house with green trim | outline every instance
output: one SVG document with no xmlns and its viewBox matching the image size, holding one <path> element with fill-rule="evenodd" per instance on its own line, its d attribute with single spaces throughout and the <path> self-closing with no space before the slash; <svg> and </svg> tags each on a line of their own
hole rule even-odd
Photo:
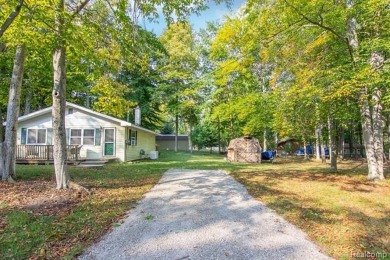
<svg viewBox="0 0 390 260">
<path fill-rule="evenodd" d="M 123 162 L 139 159 L 146 158 L 155 153 L 156 147 L 156 143 L 155 138 L 158 134 L 139 125 L 115 118 L 69 102 L 66 105 L 65 121 L 67 150 L 69 154 L 68 160 L 85 160 L 116 159 Z M 53 129 L 52 128 L 52 106 L 44 109 L 19 117 L 18 121 L 17 138 L 17 147 L 16 154 L 17 160 L 33 161 L 34 160 L 44 160 L 48 161 L 52 160 Z"/>
</svg>

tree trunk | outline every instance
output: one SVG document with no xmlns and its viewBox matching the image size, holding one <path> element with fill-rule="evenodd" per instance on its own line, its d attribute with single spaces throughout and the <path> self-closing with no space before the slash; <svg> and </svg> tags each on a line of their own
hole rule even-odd
<svg viewBox="0 0 390 260">
<path fill-rule="evenodd" d="M 189 125 L 189 139 L 188 137 L 190 151 L 191 155 L 193 152 L 192 137 L 192 126 L 193 128 L 192 124 L 192 120 L 190 118 Z"/>
<path fill-rule="evenodd" d="M 264 129 L 263 134 L 263 151 L 266 151 L 267 149 L 267 142 L 268 144 L 267 135 L 267 129 Z"/>
<path fill-rule="evenodd" d="M 322 135 L 322 131 L 323 127 L 321 124 L 318 128 L 318 132 L 320 148 L 320 158 L 322 163 L 325 164 L 326 162 L 326 156 L 325 149 L 326 143 L 325 145 L 324 139 Z"/>
<path fill-rule="evenodd" d="M 230 140 L 235 138 L 234 128 L 234 124 L 233 117 L 234 116 L 230 115 Z"/>
<path fill-rule="evenodd" d="M 321 144 L 321 160 L 322 164 L 325 164 L 326 163 L 326 159 L 325 146 L 323 142 Z"/>
<path fill-rule="evenodd" d="M 329 146 L 330 166 L 330 172 L 337 172 L 337 145 L 334 126 L 334 122 L 333 118 L 329 117 L 328 118 L 328 122 L 329 140 Z"/>
<path fill-rule="evenodd" d="M 321 147 L 320 143 L 321 133 L 321 127 L 319 124 L 316 128 L 315 132 L 316 140 L 316 160 L 320 160 L 321 158 Z"/>
<path fill-rule="evenodd" d="M 20 106 L 21 87 L 22 83 L 24 68 L 24 63 L 26 55 L 26 50 L 24 45 L 19 45 L 16 49 L 14 64 L 9 93 L 8 105 L 7 110 L 7 122 L 5 132 L 5 137 L 3 145 L 3 155 L 4 165 L 2 175 L 2 180 L 12 180 L 12 177 L 15 177 L 16 144 L 17 138 L 17 129 Z"/>
<path fill-rule="evenodd" d="M 3 125 L 4 121 L 1 106 L 0 108 L 0 143 L 3 143 L 4 139 L 4 127 Z M 1 173 L 0 175 L 1 177 Z"/>
<path fill-rule="evenodd" d="M 57 189 L 64 189 L 69 188 L 69 181 L 70 181 L 66 163 L 66 142 L 65 119 L 65 114 L 66 102 L 65 98 L 66 88 L 66 72 L 65 63 L 66 47 L 60 47 L 55 50 L 53 57 L 54 81 L 53 94 L 52 92 L 53 100 L 53 107 L 52 111 L 53 123 L 53 153 L 55 173 L 56 177 Z"/>
<path fill-rule="evenodd" d="M 304 144 L 304 158 L 308 160 L 310 159 L 309 156 L 307 149 L 307 144 L 305 138 L 303 142 Z"/>
<path fill-rule="evenodd" d="M 66 142 L 65 119 L 65 114 L 66 102 L 65 98 L 66 92 L 66 63 L 65 59 L 66 55 L 66 43 L 64 39 L 64 17 L 63 13 L 65 9 L 64 0 L 57 0 L 57 8 L 55 16 L 55 20 L 57 31 L 57 36 L 58 44 L 54 51 L 53 58 L 54 82 L 52 95 L 53 101 L 52 116 L 53 138 L 53 155 L 57 189 L 65 189 L 69 188 L 70 177 L 67 170 L 66 157 Z"/>
<path fill-rule="evenodd" d="M 338 135 L 339 137 L 337 142 L 338 146 L 338 156 L 342 159 L 344 159 L 344 129 L 340 127 L 339 127 L 338 131 L 339 135 Z"/>
<path fill-rule="evenodd" d="M 388 141 L 390 145 L 390 115 L 389 113 L 388 120 L 388 125 L 387 129 Z M 390 147 L 389 150 L 389 155 L 388 160 L 390 160 Z"/>
<path fill-rule="evenodd" d="M 350 133 L 349 148 L 349 152 L 351 159 L 352 157 L 353 152 L 354 140 L 354 125 L 353 120 L 350 125 Z"/>
<path fill-rule="evenodd" d="M 177 114 L 176 113 L 175 120 L 175 152 L 178 152 L 178 135 L 179 121 L 178 117 L 179 118 Z"/>
<path fill-rule="evenodd" d="M 2 178 L 4 170 L 4 162 L 3 151 L 4 133 L 3 121 L 2 110 L 0 106 L 0 177 Z"/>
<path fill-rule="evenodd" d="M 0 142 L 0 175 L 2 178 L 2 180 L 5 173 L 5 159 L 4 161 L 5 157 L 3 155 L 4 147 L 4 143 L 2 142 Z"/>
<path fill-rule="evenodd" d="M 220 123 L 220 119 L 218 116 L 218 151 L 220 155 L 221 153 L 221 134 Z"/>
<path fill-rule="evenodd" d="M 372 95 L 373 108 L 370 108 L 367 98 L 368 91 L 366 87 L 362 92 L 362 102 L 361 113 L 363 120 L 362 125 L 363 137 L 367 160 L 368 166 L 368 179 L 375 181 L 379 180 L 384 179 L 383 166 L 383 134 L 382 111 L 382 107 L 380 103 L 381 97 L 380 91 L 377 88 Z"/>
</svg>

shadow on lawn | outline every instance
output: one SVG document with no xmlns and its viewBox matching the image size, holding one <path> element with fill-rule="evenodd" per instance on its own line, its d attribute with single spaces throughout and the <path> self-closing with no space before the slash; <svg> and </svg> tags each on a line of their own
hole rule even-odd
<svg viewBox="0 0 390 260">
<path fill-rule="evenodd" d="M 312 235 L 333 242 L 326 242 L 329 250 L 333 252 L 336 257 L 349 257 L 351 247 L 354 252 L 389 252 L 390 238 L 390 230 L 386 227 L 390 227 L 390 210 L 386 204 L 374 201 L 376 196 L 385 197 L 390 186 L 387 182 L 378 184 L 369 181 L 363 176 L 347 176 L 340 174 L 318 173 L 310 173 L 307 168 L 305 172 L 285 171 L 281 173 L 249 171 L 245 172 L 233 172 L 232 175 L 245 186 L 250 194 L 259 200 L 266 202 L 267 206 L 275 210 L 280 214 Z M 297 182 L 313 189 L 310 185 L 317 188 L 322 186 L 325 192 L 329 192 L 328 196 L 339 196 L 341 201 L 348 200 L 347 192 L 356 196 L 349 206 L 344 203 L 327 203 L 319 206 L 318 200 L 322 198 L 321 196 L 311 198 L 309 193 L 305 195 L 299 193 L 299 188 L 295 193 L 285 187 L 287 185 L 295 186 Z M 348 232 L 349 241 L 345 242 L 342 237 L 337 239 L 332 236 L 338 233 L 340 225 Z M 330 191 L 336 189 L 340 190 L 340 194 L 334 194 Z M 354 204 L 355 200 L 362 204 Z M 283 183 L 283 188 L 277 185 Z"/>
<path fill-rule="evenodd" d="M 363 234 L 359 237 L 357 239 L 358 244 L 364 246 L 368 251 L 375 252 L 390 253 L 390 233 L 388 229 L 390 226 L 390 209 L 383 210 L 382 217 L 377 217 L 369 216 L 358 210 L 354 209 L 348 209 L 348 218 L 362 223 L 360 233 Z"/>
</svg>

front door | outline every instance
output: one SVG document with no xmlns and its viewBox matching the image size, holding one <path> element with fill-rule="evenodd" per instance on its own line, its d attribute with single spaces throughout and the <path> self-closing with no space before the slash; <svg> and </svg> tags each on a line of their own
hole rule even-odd
<svg viewBox="0 0 390 260">
<path fill-rule="evenodd" d="M 105 128 L 104 131 L 104 156 L 114 156 L 115 146 L 115 128 Z"/>
</svg>

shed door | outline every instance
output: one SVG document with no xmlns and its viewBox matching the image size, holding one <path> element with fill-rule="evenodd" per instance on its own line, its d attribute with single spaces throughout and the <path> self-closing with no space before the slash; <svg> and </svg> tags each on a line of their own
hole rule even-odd
<svg viewBox="0 0 390 260">
<path fill-rule="evenodd" d="M 104 150 L 103 155 L 106 156 L 114 156 L 115 152 L 115 128 L 105 128 L 104 131 Z"/>
</svg>

